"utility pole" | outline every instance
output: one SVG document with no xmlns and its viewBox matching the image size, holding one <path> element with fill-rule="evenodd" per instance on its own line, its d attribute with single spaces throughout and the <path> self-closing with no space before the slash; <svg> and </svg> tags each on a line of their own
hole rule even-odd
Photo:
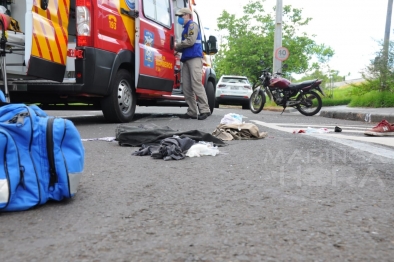
<svg viewBox="0 0 394 262">
<path fill-rule="evenodd" d="M 382 85 L 383 83 L 382 89 L 384 89 L 388 86 L 386 86 L 386 81 L 388 66 L 389 43 L 390 41 L 391 21 L 393 4 L 393 0 L 388 0 L 388 5 L 386 19 L 386 23 L 384 40 L 383 59 L 383 75 L 382 77 L 383 81 Z"/>
<path fill-rule="evenodd" d="M 276 19 L 275 30 L 274 41 L 273 60 L 273 71 L 274 73 L 279 72 L 281 72 L 282 63 L 283 62 L 275 58 L 275 52 L 278 48 L 282 47 L 282 13 L 283 7 L 282 0 L 277 0 L 276 7 Z"/>
</svg>

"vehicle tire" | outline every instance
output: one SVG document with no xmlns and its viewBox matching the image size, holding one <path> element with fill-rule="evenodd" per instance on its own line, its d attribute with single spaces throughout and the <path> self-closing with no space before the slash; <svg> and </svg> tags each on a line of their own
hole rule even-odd
<svg viewBox="0 0 394 262">
<path fill-rule="evenodd" d="M 123 123 L 130 122 L 133 118 L 135 112 L 136 106 L 136 94 L 134 86 L 134 81 L 132 75 L 128 71 L 124 69 L 120 69 L 115 76 L 110 86 L 110 94 L 106 97 L 101 100 L 101 108 L 104 115 L 107 121 L 115 123 Z"/>
<path fill-rule="evenodd" d="M 299 95 L 297 98 L 297 101 L 301 101 L 301 103 L 296 106 L 297 110 L 302 114 L 306 116 L 312 116 L 316 114 L 321 110 L 322 106 L 322 101 L 321 97 L 315 92 L 313 91 L 309 91 Z"/>
<path fill-rule="evenodd" d="M 219 108 L 219 104 L 220 105 L 218 101 L 215 99 L 215 108 Z"/>
<path fill-rule="evenodd" d="M 250 107 L 249 103 L 245 104 L 242 104 L 242 109 L 246 110 L 250 109 Z"/>
<path fill-rule="evenodd" d="M 264 92 L 260 89 L 259 91 L 255 90 L 252 94 L 249 101 L 249 105 L 250 109 L 253 113 L 257 114 L 262 111 L 266 101 L 266 97 Z"/>
<path fill-rule="evenodd" d="M 213 83 L 210 81 L 208 81 L 206 87 L 205 85 L 206 96 L 207 94 L 208 103 L 211 113 L 213 113 L 216 103 L 215 93 L 215 89 Z"/>
</svg>

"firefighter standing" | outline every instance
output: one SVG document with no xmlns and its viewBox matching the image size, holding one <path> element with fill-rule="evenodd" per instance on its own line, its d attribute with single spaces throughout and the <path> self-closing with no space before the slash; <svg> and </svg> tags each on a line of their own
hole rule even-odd
<svg viewBox="0 0 394 262">
<path fill-rule="evenodd" d="M 203 120 L 211 115 L 207 97 L 205 90 L 202 84 L 202 77 L 203 57 L 201 33 L 197 24 L 191 20 L 192 11 L 187 8 L 183 8 L 176 11 L 176 16 L 178 16 L 178 23 L 183 25 L 182 39 L 181 43 L 175 44 L 175 51 L 182 51 L 181 62 L 183 63 L 182 72 L 182 86 L 185 100 L 188 105 L 187 113 L 181 116 L 181 118 L 188 119 L 194 119 Z M 196 102 L 199 104 L 200 113 L 198 116 L 198 110 Z"/>
</svg>

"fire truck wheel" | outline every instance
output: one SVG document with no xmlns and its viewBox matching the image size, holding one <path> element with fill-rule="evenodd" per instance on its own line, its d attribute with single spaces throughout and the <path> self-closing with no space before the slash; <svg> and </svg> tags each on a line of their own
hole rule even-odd
<svg viewBox="0 0 394 262">
<path fill-rule="evenodd" d="M 213 83 L 210 80 L 205 87 L 207 97 L 208 101 L 208 104 L 210 108 L 211 113 L 213 113 L 215 106 L 215 91 Z"/>
<path fill-rule="evenodd" d="M 124 69 L 120 69 L 117 73 L 111 84 L 110 89 L 110 95 L 102 99 L 101 104 L 102 111 L 106 119 L 110 122 L 119 123 L 123 123 L 130 122 L 133 118 L 135 112 L 136 106 L 136 96 L 133 79 L 131 75 L 128 71 Z"/>
</svg>

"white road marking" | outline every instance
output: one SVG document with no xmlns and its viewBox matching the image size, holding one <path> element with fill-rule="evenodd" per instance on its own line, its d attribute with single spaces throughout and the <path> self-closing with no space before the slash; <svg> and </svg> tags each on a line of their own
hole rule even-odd
<svg viewBox="0 0 394 262">
<path fill-rule="evenodd" d="M 335 128 L 336 125 L 325 125 L 307 124 L 303 124 L 281 123 L 275 123 L 273 124 L 280 125 L 300 127 L 306 127 L 323 128 Z M 350 126 L 346 126 L 347 129 L 366 129 L 371 128 L 374 126 L 356 125 L 352 125 Z"/>
<path fill-rule="evenodd" d="M 87 115 L 69 115 L 59 116 L 57 117 L 66 118 L 78 118 L 85 117 L 89 117 L 98 116 L 96 115 L 89 115 L 85 114 Z"/>
<path fill-rule="evenodd" d="M 334 134 L 334 132 L 335 125 L 319 125 L 303 124 L 281 123 L 269 123 L 263 122 L 256 120 L 250 120 L 253 122 L 258 122 L 265 123 L 262 125 L 275 129 L 287 132 L 291 132 L 292 133 L 301 129 L 305 129 L 305 130 L 309 127 L 318 129 L 322 128 L 326 128 L 330 130 L 330 134 Z M 365 130 L 372 128 L 374 126 L 371 126 L 351 125 L 353 126 L 339 127 L 342 128 L 342 134 L 343 133 L 361 133 L 363 134 Z M 380 137 L 376 137 L 374 138 L 378 138 Z"/>
<path fill-rule="evenodd" d="M 288 123 L 269 123 L 261 121 L 255 120 L 249 120 L 261 126 L 285 132 L 292 133 L 301 129 L 306 129 L 307 127 L 318 128 L 327 128 L 331 131 L 328 133 L 306 133 L 294 134 L 297 135 L 306 135 L 347 145 L 357 149 L 394 159 L 394 150 L 392 150 L 376 146 L 370 145 L 371 144 L 366 145 L 365 143 L 373 143 L 381 145 L 389 146 L 394 148 L 394 137 L 373 137 L 361 135 L 345 135 L 341 133 L 337 133 L 333 131 L 334 126 L 312 125 L 298 124 Z M 351 133 L 363 133 L 366 128 L 365 126 L 341 126 L 342 132 Z M 353 129 L 351 130 L 345 130 L 347 129 Z"/>
</svg>

